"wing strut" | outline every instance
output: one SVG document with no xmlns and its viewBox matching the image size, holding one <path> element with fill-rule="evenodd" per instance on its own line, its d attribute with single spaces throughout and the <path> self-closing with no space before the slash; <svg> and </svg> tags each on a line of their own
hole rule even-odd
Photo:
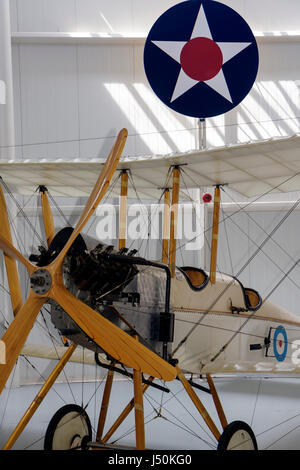
<svg viewBox="0 0 300 470">
<path fill-rule="evenodd" d="M 55 235 L 55 232 L 53 216 L 51 208 L 49 202 L 47 194 L 47 188 L 44 186 L 40 186 L 39 189 L 41 197 L 41 202 L 43 219 L 45 232 L 46 235 L 47 245 L 49 247 L 51 242 Z"/>
<path fill-rule="evenodd" d="M 215 284 L 216 280 L 217 256 L 218 244 L 219 222 L 220 202 L 221 198 L 220 193 L 220 187 L 218 184 L 215 188 L 214 197 L 213 221 L 212 233 L 211 250 L 210 275 L 210 280 L 212 284 Z"/>
<path fill-rule="evenodd" d="M 178 212 L 179 195 L 180 183 L 180 166 L 174 166 L 173 171 L 173 175 L 172 198 L 171 216 L 170 235 L 170 240 L 169 261 L 169 265 L 171 273 L 171 277 L 175 277 L 176 259 L 177 232 Z"/>
<path fill-rule="evenodd" d="M 16 260 L 5 253 L 4 252 L 4 257 L 9 288 L 13 312 L 14 316 L 18 313 L 23 303 L 20 283 L 17 265 Z M 0 212 L 1 216 L 0 233 L 12 246 L 12 239 L 8 215 L 5 199 L 1 185 L 0 186 Z"/>
<path fill-rule="evenodd" d="M 165 187 L 164 192 L 164 206 L 163 225 L 163 229 L 162 250 L 162 262 L 167 264 L 168 262 L 169 245 L 170 231 L 170 189 Z"/>
<path fill-rule="evenodd" d="M 87 335 L 99 346 L 118 361 L 136 370 L 167 381 L 173 380 L 176 375 L 176 369 L 166 361 L 95 311 L 70 293 L 64 286 L 62 267 L 65 256 L 79 234 L 96 209 L 106 192 L 117 167 L 127 138 L 127 130 L 123 129 L 119 134 L 106 162 L 101 172 L 76 226 L 66 244 L 54 260 L 48 265 L 41 268 L 32 264 L 0 233 L 0 247 L 6 255 L 19 261 L 25 266 L 31 278 L 31 287 L 29 296 L 2 338 L 5 344 L 7 356 L 7 363 L 0 366 L 0 392 L 4 387 L 37 316 L 42 306 L 49 299 L 55 300 Z"/>
<path fill-rule="evenodd" d="M 123 169 L 121 175 L 121 188 L 120 209 L 119 232 L 119 249 L 125 248 L 127 235 L 127 206 L 128 184 L 128 173 L 126 169 Z"/>
</svg>

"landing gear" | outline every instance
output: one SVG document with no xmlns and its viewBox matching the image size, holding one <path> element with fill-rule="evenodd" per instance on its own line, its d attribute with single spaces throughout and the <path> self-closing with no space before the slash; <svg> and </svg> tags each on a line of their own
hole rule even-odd
<svg viewBox="0 0 300 470">
<path fill-rule="evenodd" d="M 48 426 L 45 437 L 44 446 L 44 450 L 83 450 L 87 448 L 87 443 L 92 440 L 92 427 L 88 416 L 84 409 L 77 405 L 71 404 L 64 406 L 57 411 L 52 418 Z"/>
<path fill-rule="evenodd" d="M 254 434 L 252 430 L 249 425 L 244 422 L 240 421 L 234 421 L 227 426 L 224 430 L 219 440 L 218 446 L 217 450 L 258 450 L 256 439 Z"/>
</svg>

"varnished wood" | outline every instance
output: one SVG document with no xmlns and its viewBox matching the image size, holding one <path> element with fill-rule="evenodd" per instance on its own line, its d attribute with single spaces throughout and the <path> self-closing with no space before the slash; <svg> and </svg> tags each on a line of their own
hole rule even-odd
<svg viewBox="0 0 300 470">
<path fill-rule="evenodd" d="M 212 284 L 215 284 L 216 280 L 217 257 L 218 247 L 219 221 L 220 203 L 220 189 L 217 185 L 214 192 L 214 200 L 213 219 L 212 234 L 211 251 L 210 274 L 210 280 Z"/>
<path fill-rule="evenodd" d="M 108 188 L 112 178 L 117 168 L 123 149 L 125 145 L 128 133 L 126 129 L 121 130 L 102 170 L 79 219 L 70 238 L 54 262 L 56 267 L 58 262 L 62 264 L 64 258 L 69 249 L 79 234 L 95 211 L 102 198 L 103 198 Z"/>
<path fill-rule="evenodd" d="M 206 409 L 193 389 L 189 383 L 186 379 L 180 368 L 177 366 L 176 368 L 178 373 L 178 377 L 195 406 L 198 411 L 206 423 L 212 433 L 218 441 L 220 437 L 220 433 L 212 419 Z"/>
<path fill-rule="evenodd" d="M 62 285 L 58 285 L 56 281 L 50 293 L 50 297 L 57 302 L 86 334 L 110 355 L 115 359 L 134 369 L 142 371 L 152 376 L 168 381 L 173 380 L 176 375 L 176 369 L 159 356 L 143 345 L 138 342 L 125 332 L 75 297 Z"/>
<path fill-rule="evenodd" d="M 259 314 L 259 315 L 251 311 L 247 313 L 244 312 L 234 313 L 227 311 L 220 311 L 218 310 L 208 311 L 204 309 L 188 308 L 178 307 L 174 306 L 173 309 L 176 312 L 184 312 L 201 313 L 205 313 L 208 318 L 212 315 L 223 316 L 227 316 L 231 318 L 235 318 L 237 319 L 242 317 L 245 318 L 250 318 L 253 320 L 269 321 L 273 322 L 278 323 L 278 318 L 270 316 L 266 316 Z M 289 325 L 300 326 L 300 322 L 295 322 L 291 320 L 281 319 L 280 318 L 280 322 Z"/>
<path fill-rule="evenodd" d="M 119 249 L 125 248 L 126 244 L 127 232 L 127 207 L 128 185 L 128 171 L 124 170 L 121 175 L 121 179 L 120 206 L 119 229 Z"/>
<path fill-rule="evenodd" d="M 41 203 L 43 220 L 46 237 L 47 245 L 49 247 L 51 242 L 53 239 L 55 235 L 55 230 L 53 216 L 51 208 L 49 202 L 47 194 L 46 188 L 42 187 L 40 189 Z"/>
<path fill-rule="evenodd" d="M 134 398 L 135 420 L 136 444 L 136 450 L 145 450 L 145 433 L 144 416 L 144 412 L 142 384 L 142 376 L 141 371 L 133 369 L 134 394 Z M 135 339 L 138 343 L 138 339 L 136 336 Z"/>
<path fill-rule="evenodd" d="M 20 283 L 16 259 L 11 257 L 4 253 L 4 258 L 6 269 L 8 283 L 12 308 L 14 317 L 20 309 L 23 303 Z M 8 215 L 6 203 L 5 199 L 1 185 L 0 186 L 0 210 L 1 218 L 0 229 L 0 233 L 12 246 L 12 239 L 9 220 Z"/>
<path fill-rule="evenodd" d="M 10 450 L 38 408 L 42 402 L 53 385 L 57 378 L 72 355 L 78 345 L 72 344 L 66 351 L 62 358 L 59 361 L 52 372 L 43 385 L 28 408 L 4 446 L 2 450 Z"/>
<path fill-rule="evenodd" d="M 157 355 L 75 297 L 64 287 L 62 273 L 62 263 L 68 250 L 95 210 L 106 191 L 118 164 L 127 136 L 125 128 L 119 135 L 97 181 L 89 199 L 70 238 L 60 253 L 50 265 L 42 267 L 48 272 L 51 279 L 51 288 L 43 295 L 34 294 L 32 289 L 28 298 L 7 330 L 3 338 L 6 346 L 7 364 L 0 366 L 0 392 L 1 392 L 10 374 L 37 316 L 42 305 L 50 298 L 56 301 L 85 333 L 110 355 L 117 360 L 136 370 L 164 380 L 173 380 L 176 375 L 176 369 Z M 30 275 L 39 269 L 28 261 L 7 239 L 0 234 L 0 247 L 6 255 L 18 260 L 25 265 Z"/>
<path fill-rule="evenodd" d="M 164 203 L 163 224 L 163 228 L 162 249 L 162 262 L 168 264 L 169 250 L 170 228 L 170 191 L 167 187 L 164 191 Z"/>
<path fill-rule="evenodd" d="M 35 266 L 29 261 L 14 247 L 10 241 L 0 233 L 0 248 L 4 253 L 7 256 L 20 262 L 25 266 L 27 270 L 30 275 L 36 270 L 36 266 Z"/>
<path fill-rule="evenodd" d="M 97 441 L 101 441 L 101 440 L 103 433 L 106 420 L 109 403 L 114 375 L 114 371 L 112 370 L 108 370 L 102 401 L 101 406 L 98 423 L 98 426 L 96 435 L 96 439 Z M 111 365 L 114 366 L 115 362 Z"/>
<path fill-rule="evenodd" d="M 179 199 L 180 181 L 180 171 L 179 167 L 175 166 L 173 170 L 172 200 L 171 215 L 170 234 L 170 238 L 169 261 L 169 265 L 171 273 L 171 277 L 175 276 L 176 259 L 177 237 L 178 208 Z"/>
<path fill-rule="evenodd" d="M 216 389 L 212 378 L 211 378 L 210 374 L 207 374 L 207 379 L 209 386 L 214 402 L 218 415 L 222 428 L 224 429 L 227 427 L 228 423 L 218 394 Z"/>
<path fill-rule="evenodd" d="M 1 393 L 17 360 L 20 353 L 37 316 L 46 299 L 35 295 L 31 292 L 28 298 L 6 331 L 2 338 L 6 347 L 6 364 L 0 366 L 0 393 Z"/>
<path fill-rule="evenodd" d="M 6 362 L 6 349 L 5 344 L 4 342 L 0 340 L 0 364 L 5 364 Z"/>
<path fill-rule="evenodd" d="M 116 431 L 122 423 L 134 408 L 134 397 L 127 405 L 114 423 L 104 437 L 101 442 L 106 443 Z M 142 393 L 144 394 L 150 385 L 151 384 L 144 384 L 142 388 Z M 154 377 L 149 377 L 148 379 L 151 383 L 154 379 Z"/>
</svg>

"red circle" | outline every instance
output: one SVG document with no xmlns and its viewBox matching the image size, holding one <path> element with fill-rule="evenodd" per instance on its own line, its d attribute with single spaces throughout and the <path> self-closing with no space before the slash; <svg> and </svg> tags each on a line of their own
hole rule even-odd
<svg viewBox="0 0 300 470">
<path fill-rule="evenodd" d="M 207 193 L 205 193 L 202 198 L 204 203 L 208 203 L 212 201 L 212 198 L 211 194 Z"/>
<path fill-rule="evenodd" d="M 211 39 L 203 37 L 197 37 L 187 42 L 181 51 L 180 60 L 181 65 L 185 73 L 194 80 L 203 81 L 209 80 L 216 76 L 222 67 L 223 63 L 223 57 L 222 52 L 218 45 Z"/>
</svg>

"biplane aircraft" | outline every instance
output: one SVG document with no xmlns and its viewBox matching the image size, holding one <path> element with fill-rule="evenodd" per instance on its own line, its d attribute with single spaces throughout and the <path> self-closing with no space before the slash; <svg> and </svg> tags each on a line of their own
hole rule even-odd
<svg viewBox="0 0 300 470">
<path fill-rule="evenodd" d="M 75 170 L 80 179 L 81 162 L 63 163 L 0 163 L 1 182 L 24 194 L 35 186 L 38 177 L 47 247 L 27 258 L 13 245 L 6 202 L 1 188 L 0 247 L 3 251 L 14 319 L 3 334 L 1 345 L 0 386 L 3 391 L 20 354 L 52 358 L 50 351 L 25 343 L 43 304 L 50 305 L 52 322 L 66 342 L 57 364 L 4 446 L 5 450 L 11 449 L 66 364 L 72 357 L 78 345 L 91 351 L 98 365 L 108 370 L 96 435 L 93 440 L 87 412 L 76 405 L 66 405 L 53 416 L 45 436 L 45 450 L 110 448 L 109 439 L 132 410 L 135 414 L 136 449 L 146 449 L 144 422 L 143 396 L 148 388 L 179 379 L 195 407 L 195 414 L 202 420 L 216 440 L 218 449 L 257 449 L 256 438 L 250 426 L 242 421 L 228 422 L 212 377 L 219 374 L 278 375 L 298 374 L 300 367 L 291 362 L 291 344 L 300 337 L 300 318 L 276 305 L 249 286 L 243 286 L 238 277 L 242 270 L 235 276 L 216 273 L 221 188 L 224 183 L 248 197 L 273 191 L 285 192 L 297 188 L 298 177 L 293 166 L 298 157 L 299 135 L 249 144 L 199 151 L 167 158 L 139 159 L 121 158 L 128 132 L 123 128 L 118 136 L 96 182 L 94 176 L 98 163 L 84 163 L 85 169 L 89 167 L 94 186 L 75 228 L 66 227 L 56 230 L 48 197 L 48 187 L 53 193 L 66 190 L 66 175 Z M 170 237 L 163 240 L 161 260 L 152 261 L 126 249 L 126 238 L 121 229 L 126 225 L 126 203 L 120 209 L 120 234 L 118 247 L 109 246 L 96 240 L 88 244 L 82 231 L 104 196 L 117 169 L 120 170 L 120 189 L 124 202 L 127 196 L 129 170 L 134 175 L 144 198 L 161 188 L 165 199 L 165 226 L 170 228 Z M 183 165 L 192 170 L 187 182 L 188 187 L 215 185 L 214 196 L 210 270 L 206 271 L 200 266 L 176 266 L 176 232 L 181 170 Z M 124 368 L 130 368 L 134 386 L 134 397 L 107 433 L 103 436 L 114 373 L 124 374 Z M 27 299 L 22 298 L 17 262 L 25 267 L 31 279 Z M 209 393 L 220 421 L 220 427 L 214 421 L 199 397 L 199 393 Z M 259 179 L 251 170 L 258 154 L 262 162 Z M 276 226 L 252 255 L 252 260 L 272 234 L 276 232 Z M 171 187 L 165 185 L 167 173 L 173 182 Z M 200 377 L 207 383 L 207 388 L 196 381 Z M 87 187 L 86 172 L 82 183 Z M 269 172 L 276 169 L 276 177 Z"/>
</svg>

